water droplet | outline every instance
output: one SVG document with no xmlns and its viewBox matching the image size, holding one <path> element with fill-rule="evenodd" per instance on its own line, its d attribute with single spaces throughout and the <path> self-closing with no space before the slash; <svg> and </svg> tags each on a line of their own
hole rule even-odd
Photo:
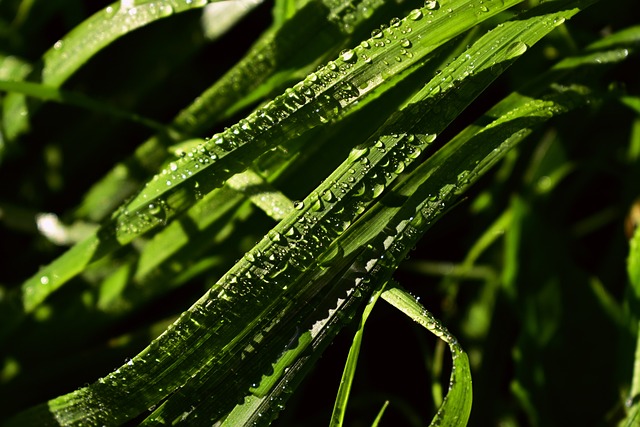
<svg viewBox="0 0 640 427">
<path fill-rule="evenodd" d="M 396 27 L 396 28 L 400 26 L 402 22 L 399 18 L 395 17 L 391 19 L 390 26 L 392 27 Z"/>
<path fill-rule="evenodd" d="M 341 59 L 346 62 L 350 62 L 351 63 L 356 61 L 357 57 L 357 55 L 355 55 L 354 51 L 350 49 L 346 50 L 343 50 L 340 54 Z"/>
<path fill-rule="evenodd" d="M 268 237 L 272 242 L 281 244 L 284 243 L 284 239 L 280 233 L 274 230 L 270 230 L 268 233 Z"/>
<path fill-rule="evenodd" d="M 423 16 L 423 14 L 421 10 L 419 9 L 413 9 L 409 14 L 409 18 L 414 21 L 420 20 Z"/>
<path fill-rule="evenodd" d="M 313 193 L 313 200 L 311 205 L 310 208 L 312 211 L 317 212 L 322 211 L 324 208 L 323 202 L 322 200 L 317 193 Z"/>
<path fill-rule="evenodd" d="M 349 155 L 349 160 L 353 162 L 359 159 L 368 154 L 369 150 L 367 147 L 361 146 L 355 146 L 351 151 Z"/>
<path fill-rule="evenodd" d="M 361 47 L 365 49 L 370 49 L 371 47 L 370 43 L 367 41 L 362 41 L 360 44 Z"/>
<path fill-rule="evenodd" d="M 293 204 L 294 208 L 298 210 L 302 210 L 304 207 L 304 202 L 302 201 L 295 201 Z"/>
<path fill-rule="evenodd" d="M 424 4 L 424 6 L 426 9 L 433 10 L 437 9 L 439 6 L 438 1 L 426 0 Z"/>
<path fill-rule="evenodd" d="M 333 201 L 335 196 L 333 194 L 331 191 L 332 190 L 325 190 L 322 194 L 322 199 L 327 202 L 331 202 Z"/>
<path fill-rule="evenodd" d="M 487 6 L 483 5 L 481 7 L 480 5 L 480 10 L 483 12 L 488 12 L 489 10 L 489 8 Z"/>
<path fill-rule="evenodd" d="M 372 197 L 375 198 L 376 198 L 381 195 L 385 188 L 385 186 L 384 184 L 380 182 L 375 182 L 372 188 L 373 192 Z"/>
<path fill-rule="evenodd" d="M 62 40 L 57 40 L 53 46 L 54 49 L 57 50 L 61 49 L 63 45 L 63 41 Z"/>
<path fill-rule="evenodd" d="M 381 30 L 379 29 L 374 29 L 371 33 L 371 37 L 377 39 L 379 39 L 383 37 L 383 34 Z"/>
<path fill-rule="evenodd" d="M 407 39 L 401 39 L 401 41 L 400 42 L 402 47 L 406 48 L 410 48 L 412 45 L 412 43 Z"/>
<path fill-rule="evenodd" d="M 433 142 L 437 138 L 437 134 L 416 134 L 416 136 L 422 144 L 429 144 Z"/>
<path fill-rule="evenodd" d="M 171 15 L 174 11 L 173 7 L 170 5 L 165 5 L 161 7 L 160 12 L 161 16 L 166 17 Z"/>
<path fill-rule="evenodd" d="M 43 285 L 47 285 L 49 282 L 49 277 L 45 275 L 40 278 L 40 283 Z"/>
<path fill-rule="evenodd" d="M 523 54 L 527 51 L 528 47 L 526 44 L 521 41 L 517 41 L 513 43 L 507 48 L 506 54 L 509 59 L 515 58 L 522 55 Z"/>
<path fill-rule="evenodd" d="M 344 251 L 339 244 L 332 244 L 318 259 L 318 263 L 322 266 L 327 266 L 331 265 L 334 260 Z"/>
</svg>

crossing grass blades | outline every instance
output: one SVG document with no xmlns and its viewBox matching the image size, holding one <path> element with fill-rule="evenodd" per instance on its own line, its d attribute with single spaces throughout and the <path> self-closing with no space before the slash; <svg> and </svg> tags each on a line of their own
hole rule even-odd
<svg viewBox="0 0 640 427">
<path fill-rule="evenodd" d="M 0 288 L 0 421 L 3 426 L 202 425 L 432 425 L 638 425 L 640 382 L 636 348 L 640 287 L 637 200 L 640 189 L 640 102 L 637 77 L 640 30 L 630 2 L 487 0 L 414 1 L 352 0 L 127 1 L 87 4 L 36 1 L 3 3 L 0 72 L 2 115 L 0 214 L 3 252 Z"/>
</svg>

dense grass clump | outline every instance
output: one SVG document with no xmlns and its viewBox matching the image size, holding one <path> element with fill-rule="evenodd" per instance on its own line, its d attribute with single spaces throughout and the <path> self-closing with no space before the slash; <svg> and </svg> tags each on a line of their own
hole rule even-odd
<svg viewBox="0 0 640 427">
<path fill-rule="evenodd" d="M 563 0 L 441 0 L 437 1 L 329 0 L 222 1 L 192 0 L 123 0 L 117 3 L 31 0 L 0 3 L 0 233 L 0 426 L 200 425 L 315 425 L 499 426 L 640 425 L 639 323 L 640 303 L 640 26 L 631 1 Z"/>
</svg>

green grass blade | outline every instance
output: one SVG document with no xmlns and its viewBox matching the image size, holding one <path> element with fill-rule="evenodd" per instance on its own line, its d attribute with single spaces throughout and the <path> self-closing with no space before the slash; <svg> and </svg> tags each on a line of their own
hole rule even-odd
<svg viewBox="0 0 640 427">
<path fill-rule="evenodd" d="M 623 425 L 626 427 L 635 427 L 640 426 L 640 334 L 636 339 L 636 347 L 634 360 L 633 375 L 629 397 L 627 401 L 627 416 Z M 627 271 L 630 285 L 637 301 L 640 294 L 640 227 L 636 227 L 635 231 L 629 243 L 629 254 L 627 260 Z"/>
<path fill-rule="evenodd" d="M 453 336 L 413 297 L 397 286 L 393 286 L 382 293 L 381 297 L 416 322 L 437 336 L 448 344 L 452 355 L 453 365 L 449 388 L 442 405 L 429 426 L 457 427 L 466 426 L 471 412 L 472 398 L 472 383 L 468 357 Z"/>
<path fill-rule="evenodd" d="M 389 404 L 389 401 L 385 401 L 385 402 L 380 410 L 373 423 L 372 422 L 372 427 L 378 427 L 380 423 L 385 411 Z"/>
<path fill-rule="evenodd" d="M 361 317 L 360 323 L 352 342 L 345 365 L 335 403 L 330 423 L 331 427 L 339 427 L 343 425 L 345 415 L 351 389 L 354 378 L 361 345 L 364 332 L 364 326 L 378 299 L 384 290 L 384 286 L 374 292 L 372 296 L 367 303 Z"/>
<path fill-rule="evenodd" d="M 341 167 L 272 231 L 166 332 L 128 364 L 96 383 L 54 400 L 32 412 L 47 419 L 57 415 L 69 423 L 82 423 L 83 417 L 98 422 L 120 422 L 139 415 L 153 405 L 168 397 L 147 422 L 173 421 L 185 413 L 186 405 L 202 406 L 207 420 L 215 420 L 225 415 L 266 367 L 254 357 L 259 348 L 267 348 L 274 357 L 298 332 L 292 322 L 300 318 L 313 318 L 313 305 L 305 303 L 319 296 L 335 278 L 343 276 L 364 249 L 374 251 L 352 272 L 362 278 L 363 270 L 373 269 L 381 253 L 389 255 L 385 274 L 391 274 L 410 246 L 454 198 L 504 155 L 509 146 L 523 139 L 528 129 L 541 124 L 553 116 L 586 102 L 589 96 L 570 90 L 559 91 L 552 99 L 526 101 L 507 116 L 498 118 L 469 141 L 453 140 L 429 159 L 366 214 L 367 221 L 354 222 L 391 184 L 432 141 L 428 135 L 439 133 L 498 73 L 522 53 L 522 45 L 529 46 L 553 28 L 557 14 L 573 15 L 573 11 L 553 11 L 530 22 L 518 20 L 498 28 L 476 43 L 468 55 L 475 59 L 472 63 L 465 57 L 453 62 L 443 74 L 457 84 L 443 87 L 440 78 L 426 87 L 412 103 L 365 145 L 356 148 Z M 454 90 L 467 99 L 451 103 L 451 108 L 441 109 L 438 123 L 420 119 L 419 113 L 430 119 L 431 107 L 440 105 Z M 237 380 L 216 403 L 205 401 L 225 380 Z M 248 368 L 240 377 L 229 377 L 229 365 Z M 510 40 L 488 55 L 496 40 Z M 473 76 L 474 86 L 462 84 Z M 138 397 L 134 402 L 129 398 L 132 392 Z M 483 68 L 494 72 L 483 75 Z"/>
</svg>

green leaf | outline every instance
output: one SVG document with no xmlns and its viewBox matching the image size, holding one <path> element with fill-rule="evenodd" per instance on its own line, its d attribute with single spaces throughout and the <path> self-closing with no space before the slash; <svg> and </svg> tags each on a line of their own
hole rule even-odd
<svg viewBox="0 0 640 427">
<path fill-rule="evenodd" d="M 472 396 L 472 389 L 471 376 L 468 358 L 454 337 L 413 297 L 400 288 L 396 286 L 383 292 L 381 296 L 386 301 L 404 313 L 419 324 L 433 333 L 448 344 L 452 354 L 453 366 L 448 391 L 440 408 L 431 423 L 431 427 L 442 426 L 453 427 L 466 426 L 471 412 Z"/>
</svg>

